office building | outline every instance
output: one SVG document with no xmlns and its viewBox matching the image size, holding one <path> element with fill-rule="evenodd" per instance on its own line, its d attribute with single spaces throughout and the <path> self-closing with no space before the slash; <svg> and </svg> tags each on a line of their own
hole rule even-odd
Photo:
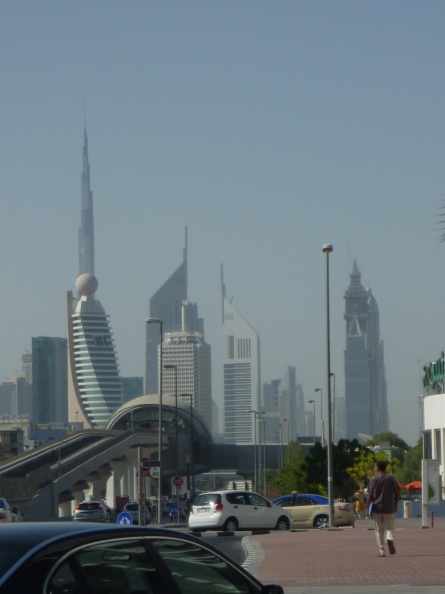
<svg viewBox="0 0 445 594">
<path fill-rule="evenodd" d="M 124 403 L 144 394 L 143 387 L 143 377 L 133 376 L 135 377 L 121 377 L 123 400 Z"/>
<path fill-rule="evenodd" d="M 383 341 L 380 340 L 379 317 L 378 305 L 370 289 L 365 289 L 361 282 L 361 274 L 355 261 L 348 286 L 345 294 L 346 348 L 344 353 L 345 359 L 345 399 L 346 439 L 358 438 L 359 434 L 370 435 L 388 431 L 387 387 L 385 374 Z"/>
<path fill-rule="evenodd" d="M 67 410 L 67 342 L 66 338 L 43 337 L 32 337 L 32 423 L 37 424 L 44 424 L 56 422 L 66 423 L 68 417 Z"/>
<path fill-rule="evenodd" d="M 163 369 L 163 394 L 169 394 L 173 397 L 177 396 L 191 405 L 201 416 L 206 423 L 208 430 L 212 432 L 212 403 L 211 348 L 199 332 L 188 331 L 185 316 L 182 332 L 173 332 L 165 334 L 162 350 L 163 366 L 171 366 Z M 182 310 L 186 312 L 186 304 Z"/>
<path fill-rule="evenodd" d="M 224 426 L 225 442 L 229 444 L 255 444 L 255 415 L 252 411 L 260 411 L 260 391 L 261 387 L 260 370 L 260 339 L 258 334 L 251 326 L 238 312 L 226 296 L 225 286 L 222 278 L 223 333 L 226 341 L 226 349 L 223 366 L 224 390 Z"/>
</svg>

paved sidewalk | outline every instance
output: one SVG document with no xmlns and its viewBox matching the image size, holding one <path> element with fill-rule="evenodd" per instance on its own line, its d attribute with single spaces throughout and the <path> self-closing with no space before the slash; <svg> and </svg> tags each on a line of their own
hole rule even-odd
<svg viewBox="0 0 445 594">
<path fill-rule="evenodd" d="M 247 568 L 264 583 L 279 583 L 284 587 L 286 594 L 322 594 L 334 592 L 369 594 L 403 593 L 416 594 L 424 593 L 433 594 L 445 594 L 445 518 L 434 518 L 434 527 L 422 528 L 421 518 L 396 519 L 395 543 L 397 551 L 396 555 L 379 558 L 372 520 L 358 520 L 354 528 L 277 532 L 248 538 L 247 546 L 255 550 L 252 563 Z"/>
</svg>

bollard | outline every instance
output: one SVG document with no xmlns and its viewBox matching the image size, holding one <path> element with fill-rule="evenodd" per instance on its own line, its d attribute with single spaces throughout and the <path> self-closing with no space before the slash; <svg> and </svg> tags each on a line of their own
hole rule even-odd
<svg viewBox="0 0 445 594">
<path fill-rule="evenodd" d="M 433 528 L 434 526 L 433 511 L 431 511 L 430 527 Z"/>
</svg>

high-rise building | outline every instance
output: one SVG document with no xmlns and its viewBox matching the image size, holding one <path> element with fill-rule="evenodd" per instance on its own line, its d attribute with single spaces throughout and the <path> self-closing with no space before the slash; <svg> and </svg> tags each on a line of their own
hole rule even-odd
<svg viewBox="0 0 445 594">
<path fill-rule="evenodd" d="M 212 432 L 212 404 L 211 347 L 205 341 L 200 333 L 188 331 L 185 324 L 183 330 L 179 332 L 166 333 L 162 348 L 162 355 L 163 365 L 168 367 L 163 372 L 163 393 L 179 398 L 189 403 L 203 418 L 207 425 L 208 431 Z M 173 366 L 169 370 L 168 366 Z"/>
<path fill-rule="evenodd" d="M 83 423 L 86 428 L 102 427 L 106 426 L 111 415 L 123 403 L 121 383 L 113 338 L 107 315 L 99 300 L 94 297 L 98 284 L 95 276 L 85 273 L 76 279 L 77 300 L 73 298 L 72 293 L 68 291 L 68 345 L 69 391 L 68 396 L 69 422 Z"/>
<path fill-rule="evenodd" d="M 122 390 L 123 396 L 123 403 L 127 402 L 139 396 L 144 395 L 143 386 L 143 377 L 134 376 L 132 377 L 121 377 Z"/>
<path fill-rule="evenodd" d="M 387 400 L 387 389 L 384 362 L 384 347 L 380 337 L 378 305 L 370 289 L 365 289 L 361 282 L 361 274 L 355 261 L 350 278 L 350 283 L 344 297 L 346 308 L 344 318 L 346 322 L 345 377 L 345 396 L 346 438 L 351 439 L 358 438 L 358 434 L 371 435 L 389 431 Z"/>
<path fill-rule="evenodd" d="M 65 423 L 68 417 L 67 408 L 67 342 L 66 338 L 38 337 L 32 337 L 32 423 L 37 424 L 44 424 L 58 422 Z"/>
<path fill-rule="evenodd" d="M 187 229 L 186 227 L 185 244 L 183 252 L 183 262 L 150 299 L 149 312 L 150 318 L 162 320 L 164 334 L 172 332 L 180 332 L 182 328 L 182 307 L 187 298 L 188 283 L 187 276 Z M 158 393 L 158 349 L 161 341 L 159 327 L 154 324 L 146 324 L 146 365 L 145 390 L 147 394 Z M 193 326 L 193 316 L 187 311 L 190 330 L 203 333 L 203 329 L 199 327 L 200 322 L 197 318 Z"/>
<path fill-rule="evenodd" d="M 239 444 L 255 444 L 255 415 L 252 411 L 259 411 L 261 382 L 260 375 L 260 339 L 258 334 L 243 318 L 227 298 L 224 282 L 222 277 L 223 334 L 226 340 L 226 351 L 224 362 L 224 430 L 226 443 Z"/>
<path fill-rule="evenodd" d="M 85 129 L 84 136 L 83 159 L 81 182 L 81 226 L 79 232 L 79 267 L 80 273 L 76 281 L 77 299 L 70 290 L 67 295 L 68 325 L 68 419 L 70 423 L 81 423 L 87 428 L 101 427 L 106 425 L 112 413 L 123 403 L 122 388 L 112 333 L 107 314 L 100 302 L 95 296 L 98 285 L 94 272 L 94 229 L 92 192 L 90 186 L 90 169 L 88 159 L 88 143 Z"/>
<path fill-rule="evenodd" d="M 88 141 L 85 126 L 84 133 L 84 143 L 82 157 L 81 190 L 81 225 L 79 229 L 79 275 L 86 273 L 95 274 L 94 257 L 94 228 L 93 205 L 93 193 L 90 186 L 90 167 L 88 159 Z"/>
</svg>

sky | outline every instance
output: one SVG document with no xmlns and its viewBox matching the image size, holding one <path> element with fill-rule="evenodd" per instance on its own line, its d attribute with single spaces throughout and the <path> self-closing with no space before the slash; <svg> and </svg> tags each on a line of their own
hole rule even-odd
<svg viewBox="0 0 445 594">
<path fill-rule="evenodd" d="M 317 387 L 326 388 L 326 258 L 321 247 L 328 242 L 335 248 L 329 259 L 331 369 L 336 375 L 336 397 L 344 396 L 345 295 L 354 259 L 379 305 L 381 338 L 384 342 L 391 429 L 413 446 L 419 437 L 419 403 L 423 365 L 438 358 L 445 345 L 443 305 L 445 246 L 441 241 L 440 215 L 445 204 L 445 36 L 445 3 L 441 0 L 329 0 L 212 0 L 115 1 L 3 0 L 0 7 L 0 203 L 0 267 L 3 278 L 0 315 L 0 382 L 20 370 L 22 354 L 31 348 L 31 336 L 66 336 L 66 291 L 74 290 L 78 267 L 81 161 L 85 116 L 94 201 L 97 295 L 110 317 L 122 376 L 144 375 L 144 338 L 150 298 L 181 262 L 187 225 L 189 250 L 189 300 L 197 302 L 212 349 L 213 396 L 222 411 L 222 364 L 224 349 L 221 320 L 220 265 L 231 302 L 261 336 L 262 382 L 282 377 L 286 365 L 294 365 L 308 402 Z"/>
</svg>

